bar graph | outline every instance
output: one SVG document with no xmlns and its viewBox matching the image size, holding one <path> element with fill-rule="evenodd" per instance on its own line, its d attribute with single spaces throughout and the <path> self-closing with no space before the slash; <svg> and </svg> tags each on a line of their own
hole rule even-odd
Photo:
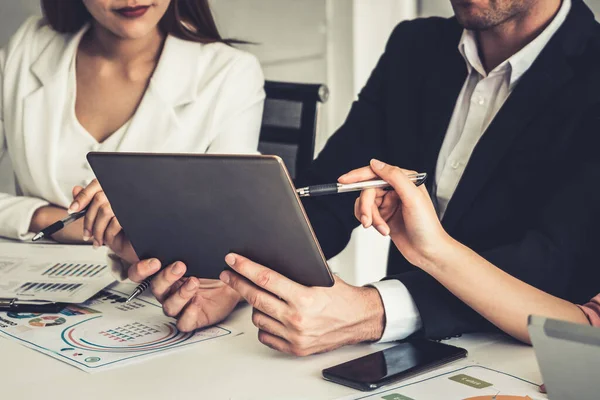
<svg viewBox="0 0 600 400">
<path fill-rule="evenodd" d="M 80 288 L 84 284 L 76 283 L 71 284 L 61 283 L 52 283 L 27 282 L 17 289 L 18 294 L 45 292 L 73 292 Z"/>
<path fill-rule="evenodd" d="M 108 265 L 87 264 L 61 263 L 57 263 L 52 266 L 42 273 L 42 276 L 46 276 L 55 278 L 58 277 L 73 277 L 90 278 L 94 277 L 105 270 Z"/>
</svg>

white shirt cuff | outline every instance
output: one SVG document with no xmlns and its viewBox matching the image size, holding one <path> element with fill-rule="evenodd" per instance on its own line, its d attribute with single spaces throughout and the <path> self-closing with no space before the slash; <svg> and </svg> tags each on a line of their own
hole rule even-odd
<svg viewBox="0 0 600 400">
<path fill-rule="evenodd" d="M 378 343 L 382 343 L 401 340 L 420 330 L 422 326 L 421 316 L 412 296 L 404 284 L 398 280 L 385 280 L 368 285 L 376 288 L 383 302 L 386 319 L 386 325 L 382 336 Z"/>
</svg>

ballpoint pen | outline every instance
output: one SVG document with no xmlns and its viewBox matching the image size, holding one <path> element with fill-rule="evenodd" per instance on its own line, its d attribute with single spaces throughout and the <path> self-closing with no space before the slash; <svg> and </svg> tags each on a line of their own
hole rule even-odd
<svg viewBox="0 0 600 400">
<path fill-rule="evenodd" d="M 45 237 L 48 237 L 54 234 L 70 224 L 85 216 L 88 208 L 87 207 L 82 210 L 78 212 L 73 213 L 62 219 L 45 228 L 33 237 L 32 241 L 37 241 Z"/>
<path fill-rule="evenodd" d="M 151 280 L 154 276 L 149 276 L 151 277 L 146 278 L 143 282 L 139 284 L 129 297 L 127 299 L 125 303 L 129 303 L 145 291 L 150 285 Z"/>
<path fill-rule="evenodd" d="M 383 189 L 391 188 L 390 184 L 382 180 L 374 180 L 370 181 L 367 181 L 350 184 L 343 184 L 337 183 L 304 187 L 297 189 L 298 197 L 311 197 L 358 191 L 373 188 L 385 188 Z M 420 186 L 427 180 L 427 173 L 420 173 L 418 174 L 408 175 L 409 179 L 414 182 L 416 186 Z"/>
</svg>

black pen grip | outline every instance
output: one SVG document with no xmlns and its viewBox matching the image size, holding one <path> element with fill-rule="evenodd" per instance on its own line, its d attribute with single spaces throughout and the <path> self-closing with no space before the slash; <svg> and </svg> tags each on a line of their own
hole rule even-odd
<svg viewBox="0 0 600 400">
<path fill-rule="evenodd" d="M 62 221 L 58 221 L 42 230 L 42 233 L 43 231 L 45 237 L 50 237 L 50 236 L 64 228 L 64 224 Z"/>
<path fill-rule="evenodd" d="M 320 185 L 310 186 L 309 189 L 309 194 L 311 197 L 329 195 L 338 193 L 338 185 L 336 184 L 323 184 L 325 185 Z"/>
</svg>

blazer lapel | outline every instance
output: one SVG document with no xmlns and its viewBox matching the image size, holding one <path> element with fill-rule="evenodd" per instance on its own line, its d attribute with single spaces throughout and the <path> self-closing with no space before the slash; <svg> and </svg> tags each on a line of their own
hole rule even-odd
<svg viewBox="0 0 600 400">
<path fill-rule="evenodd" d="M 58 204 L 66 204 L 68 200 L 58 186 L 56 178 L 56 158 L 58 154 L 58 142 L 63 122 L 63 112 L 56 112 L 70 106 L 72 93 L 68 93 L 69 71 L 70 64 L 75 56 L 80 41 L 88 26 L 66 41 L 64 36 L 56 36 L 47 46 L 36 61 L 32 64 L 31 71 L 39 83 L 30 94 L 25 97 L 23 105 L 24 120 L 23 124 L 25 154 L 32 178 L 40 190 L 50 202 Z"/>
<path fill-rule="evenodd" d="M 564 24 L 523 77 L 496 116 L 476 146 L 457 188 L 448 206 L 443 222 L 446 229 L 450 231 L 470 207 L 518 135 L 524 131 L 531 120 L 544 111 L 544 105 L 551 99 L 553 94 L 567 83 L 573 77 L 573 71 L 568 62 L 568 57 L 580 53 L 583 49 L 592 30 L 594 21 L 592 13 L 580 1 L 575 0 L 571 12 Z"/>
<path fill-rule="evenodd" d="M 452 41 L 444 46 L 440 46 L 440 50 L 446 48 L 446 52 L 436 62 L 442 67 L 436 67 L 435 72 L 426 82 L 422 95 L 421 104 L 424 112 L 421 117 L 422 123 L 422 133 L 419 142 L 420 164 L 416 169 L 427 173 L 430 178 L 427 183 L 428 188 L 432 191 L 432 184 L 435 178 L 436 161 L 440 150 L 458 98 L 467 76 L 468 71 L 465 62 L 458 49 L 461 30 L 457 23 L 457 34 L 451 36 Z"/>
</svg>

